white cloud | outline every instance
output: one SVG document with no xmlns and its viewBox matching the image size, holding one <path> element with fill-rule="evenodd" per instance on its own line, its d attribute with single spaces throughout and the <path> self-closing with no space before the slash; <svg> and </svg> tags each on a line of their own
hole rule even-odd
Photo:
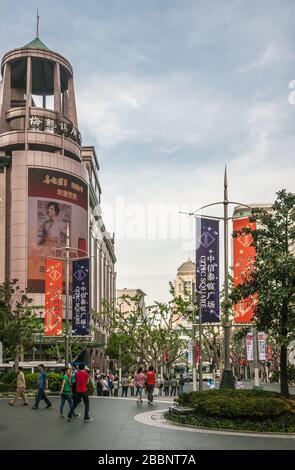
<svg viewBox="0 0 295 470">
<path fill-rule="evenodd" d="M 143 78 L 124 74 L 119 76 L 98 76 L 88 77 L 87 85 L 82 82 L 79 86 L 78 102 L 79 120 L 83 127 L 95 132 L 97 141 L 103 146 L 113 146 L 125 141 L 145 143 L 158 141 L 163 142 L 159 150 L 180 148 L 183 145 L 192 145 L 205 143 L 213 137 L 217 140 L 231 134 L 236 127 L 235 113 L 240 103 L 229 97 L 225 98 L 216 90 L 212 91 L 206 87 L 205 83 L 196 83 L 184 75 L 179 74 L 149 78 Z"/>
</svg>

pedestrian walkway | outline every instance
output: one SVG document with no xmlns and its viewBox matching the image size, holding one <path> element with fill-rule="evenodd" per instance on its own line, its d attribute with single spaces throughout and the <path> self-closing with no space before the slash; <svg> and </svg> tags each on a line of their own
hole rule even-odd
<svg viewBox="0 0 295 470">
<path fill-rule="evenodd" d="M 295 449 L 295 441 L 290 439 L 261 438 L 253 437 L 192 432 L 182 432 L 178 429 L 171 429 L 160 426 L 148 426 L 135 419 L 136 415 L 149 411 L 153 413 L 166 408 L 170 405 L 158 400 L 149 408 L 146 401 L 138 407 L 133 399 L 90 397 L 90 413 L 94 420 L 90 423 L 84 423 L 80 417 L 69 423 L 59 418 L 59 397 L 52 397 L 52 409 L 40 408 L 37 413 L 26 407 L 21 406 L 21 404 L 10 407 L 7 400 L 0 400 L 0 413 L 1 417 L 0 432 L 0 449 L 14 450 L 37 449 L 109 450 L 121 449 L 132 450 L 138 449 L 147 450 L 214 450 L 233 449 L 250 450 L 259 449 L 263 450 L 280 449 Z"/>
</svg>

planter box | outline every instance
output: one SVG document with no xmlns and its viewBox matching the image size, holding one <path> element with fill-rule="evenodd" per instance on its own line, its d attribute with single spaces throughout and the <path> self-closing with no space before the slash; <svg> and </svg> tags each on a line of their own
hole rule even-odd
<svg viewBox="0 0 295 470">
<path fill-rule="evenodd" d="M 195 411 L 194 408 L 189 407 L 175 406 L 170 406 L 169 408 L 168 415 L 171 416 L 186 417 L 189 415 L 193 415 Z"/>
</svg>

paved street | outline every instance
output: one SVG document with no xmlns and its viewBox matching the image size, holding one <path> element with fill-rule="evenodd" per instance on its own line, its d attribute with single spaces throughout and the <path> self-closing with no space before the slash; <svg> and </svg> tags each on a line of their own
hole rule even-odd
<svg viewBox="0 0 295 470">
<path fill-rule="evenodd" d="M 140 413 L 152 411 L 145 401 L 141 407 L 136 405 L 134 399 L 108 398 L 91 398 L 90 411 L 94 421 L 90 423 L 84 423 L 81 417 L 69 423 L 59 418 L 58 413 L 59 398 L 52 397 L 53 408 L 47 410 L 42 403 L 39 411 L 34 411 L 29 407 L 22 407 L 20 401 L 13 407 L 8 407 L 8 400 L 0 399 L 0 413 L 1 417 L 0 432 L 0 449 L 90 449 L 97 450 L 134 449 L 198 450 L 237 449 L 241 450 L 260 449 L 268 450 L 273 449 L 295 449 L 295 439 L 287 438 L 237 436 L 226 434 L 189 431 L 178 429 L 171 429 L 160 426 L 147 425 L 142 422 L 135 421 L 134 417 Z M 168 403 L 163 399 L 156 402 L 153 407 L 155 413 L 168 407 Z M 79 405 L 79 412 L 83 412 L 83 405 Z"/>
<path fill-rule="evenodd" d="M 263 390 L 268 391 L 276 392 L 280 392 L 280 385 L 277 383 L 265 383 L 261 382 L 260 385 L 262 385 Z M 246 380 L 242 381 L 244 388 L 245 389 L 252 389 L 254 384 L 255 383 L 251 380 Z M 187 385 L 186 383 L 183 391 L 188 392 L 192 391 L 192 383 L 187 383 Z M 295 395 L 295 386 L 289 386 L 289 392 L 291 395 Z M 203 381 L 203 388 L 204 390 L 208 390 L 209 388 L 206 381 Z M 219 388 L 219 382 L 216 382 L 216 388 Z M 197 382 L 197 391 L 199 386 Z"/>
</svg>

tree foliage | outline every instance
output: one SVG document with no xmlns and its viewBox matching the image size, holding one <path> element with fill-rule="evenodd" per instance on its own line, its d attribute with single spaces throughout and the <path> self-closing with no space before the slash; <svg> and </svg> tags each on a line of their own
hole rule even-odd
<svg viewBox="0 0 295 470">
<path fill-rule="evenodd" d="M 32 299 L 28 297 L 26 292 L 19 287 L 17 280 L 8 280 L 0 284 L 0 340 L 2 343 L 6 359 L 15 359 L 17 365 L 20 354 L 25 348 L 33 345 L 34 341 L 34 334 L 38 326 L 38 321 L 35 316 L 34 308 L 32 306 Z"/>
<path fill-rule="evenodd" d="M 295 249 L 295 195 L 282 190 L 277 193 L 277 198 L 274 203 L 271 211 L 257 208 L 252 210 L 250 222 L 256 222 L 256 229 L 246 228 L 233 234 L 234 236 L 251 234 L 253 239 L 252 245 L 256 248 L 256 257 L 245 274 L 242 284 L 235 287 L 231 294 L 231 299 L 235 303 L 250 296 L 253 300 L 257 295 L 258 301 L 254 310 L 254 322 L 258 330 L 263 330 L 272 335 L 280 349 L 280 364 L 281 394 L 287 396 L 289 392 L 287 376 L 287 347 L 290 341 L 295 338 L 295 259 L 294 255 Z"/>
<path fill-rule="evenodd" d="M 99 324 L 102 318 L 108 318 L 108 322 L 107 326 L 109 334 L 116 334 L 109 341 L 108 354 L 113 354 L 114 358 L 118 357 L 118 347 L 113 348 L 115 342 L 122 341 L 122 346 L 124 353 L 129 355 L 129 359 L 135 365 L 139 363 L 148 365 L 153 364 L 156 368 L 165 361 L 167 365 L 171 365 L 179 358 L 184 355 L 184 352 L 187 348 L 187 342 L 181 339 L 178 331 L 174 327 L 179 317 L 184 315 L 189 302 L 179 297 L 175 297 L 172 285 L 170 283 L 170 291 L 172 298 L 168 303 L 156 302 L 152 305 L 147 307 L 143 307 L 142 298 L 140 295 L 132 297 L 125 295 L 120 299 L 121 304 L 125 305 L 124 312 L 120 305 L 114 306 L 111 304 L 105 303 L 103 311 L 93 314 L 94 319 L 94 323 Z M 126 305 L 129 306 L 126 312 Z"/>
</svg>

